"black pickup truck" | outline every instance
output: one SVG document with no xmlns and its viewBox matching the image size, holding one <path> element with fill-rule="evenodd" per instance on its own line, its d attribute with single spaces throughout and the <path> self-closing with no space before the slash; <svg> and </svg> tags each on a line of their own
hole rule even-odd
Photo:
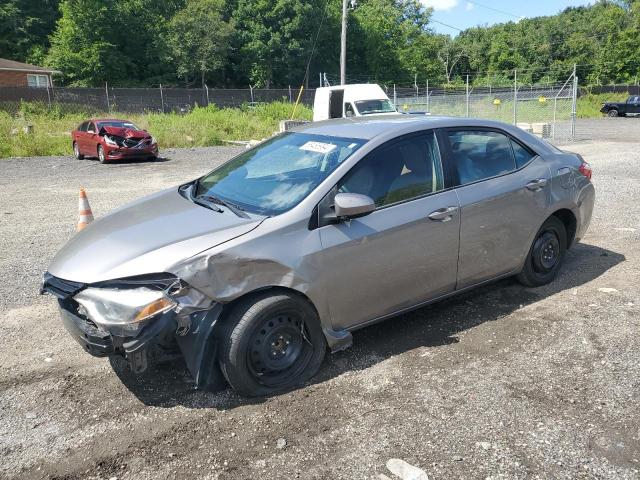
<svg viewBox="0 0 640 480">
<path fill-rule="evenodd" d="M 608 102 L 603 104 L 600 111 L 610 117 L 627 116 L 631 116 L 640 115 L 640 96 L 629 96 L 625 103 Z"/>
</svg>

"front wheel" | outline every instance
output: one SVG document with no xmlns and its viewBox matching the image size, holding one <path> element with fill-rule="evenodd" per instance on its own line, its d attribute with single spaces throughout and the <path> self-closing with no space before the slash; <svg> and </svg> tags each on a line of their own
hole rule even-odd
<svg viewBox="0 0 640 480">
<path fill-rule="evenodd" d="M 523 269 L 517 277 L 520 282 L 526 286 L 531 287 L 537 287 L 545 285 L 551 282 L 556 276 L 561 266 L 566 252 L 567 244 L 567 238 L 566 229 L 563 223 L 557 217 L 553 216 L 546 220 L 538 232 L 531 247 Z"/>
<path fill-rule="evenodd" d="M 239 393 L 246 396 L 261 396 L 285 391 L 308 380 L 318 371 L 326 351 L 326 343 L 316 311 L 305 299 L 295 294 L 266 292 L 260 295 L 248 298 L 235 306 L 225 321 L 226 327 L 221 340 L 220 356 L 219 360 L 222 372 L 230 385 Z"/>
<path fill-rule="evenodd" d="M 610 111 L 606 114 L 610 117 L 614 118 L 619 116 L 619 114 L 618 110 L 614 109 L 610 110 L 608 110 Z"/>
<path fill-rule="evenodd" d="M 97 153 L 98 151 L 98 158 L 101 164 L 102 162 L 102 164 L 106 163 L 106 157 L 103 146 L 99 144 L 98 148 Z"/>
</svg>

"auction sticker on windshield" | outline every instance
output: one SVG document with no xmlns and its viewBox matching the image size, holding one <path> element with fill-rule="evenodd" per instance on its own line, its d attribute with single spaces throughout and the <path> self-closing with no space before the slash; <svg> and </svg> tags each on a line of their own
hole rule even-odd
<svg viewBox="0 0 640 480">
<path fill-rule="evenodd" d="M 317 153 L 327 154 L 333 151 L 337 146 L 333 144 L 314 141 L 310 141 L 299 147 L 300 151 L 301 150 L 309 151 Z"/>
</svg>

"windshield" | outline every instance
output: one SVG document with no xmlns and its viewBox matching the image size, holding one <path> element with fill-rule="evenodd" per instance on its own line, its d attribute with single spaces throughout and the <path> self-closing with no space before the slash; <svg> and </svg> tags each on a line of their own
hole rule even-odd
<svg viewBox="0 0 640 480">
<path fill-rule="evenodd" d="M 386 99 L 381 99 L 379 100 L 370 100 L 356 101 L 355 103 L 358 110 L 361 115 L 365 115 L 382 113 L 386 113 L 397 112 L 390 100 Z"/>
<path fill-rule="evenodd" d="M 140 130 L 134 123 L 127 121 L 119 121 L 116 120 L 112 121 L 104 121 L 98 122 L 98 128 L 106 127 L 110 127 L 123 128 L 135 130 Z"/>
<path fill-rule="evenodd" d="M 288 133 L 273 138 L 238 156 L 200 179 L 194 196 L 214 196 L 250 212 L 271 216 L 280 214 L 296 206 L 311 192 L 338 166 L 364 144 L 364 140 L 295 133 Z"/>
</svg>

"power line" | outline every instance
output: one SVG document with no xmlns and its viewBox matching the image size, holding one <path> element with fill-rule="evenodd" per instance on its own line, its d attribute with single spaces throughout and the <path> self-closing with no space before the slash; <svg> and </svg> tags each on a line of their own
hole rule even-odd
<svg viewBox="0 0 640 480">
<path fill-rule="evenodd" d="M 310 65 L 312 60 L 320 33 L 321 32 L 323 23 L 326 17 L 329 0 L 326 0 L 323 15 L 317 32 L 314 41 L 310 55 L 307 64 L 304 77 L 302 83 L 303 86 L 306 82 L 308 77 Z"/>
<path fill-rule="evenodd" d="M 467 3 L 499 13 L 508 16 L 515 18 L 519 20 L 525 18 L 524 16 L 515 15 L 515 14 L 509 12 L 485 5 L 482 4 L 478 2 L 470 0 L 467 0 Z"/>
<path fill-rule="evenodd" d="M 430 20 L 432 22 L 437 23 L 446 27 L 456 30 L 460 32 L 463 32 L 464 30 L 459 28 L 440 21 L 431 17 Z"/>
</svg>

